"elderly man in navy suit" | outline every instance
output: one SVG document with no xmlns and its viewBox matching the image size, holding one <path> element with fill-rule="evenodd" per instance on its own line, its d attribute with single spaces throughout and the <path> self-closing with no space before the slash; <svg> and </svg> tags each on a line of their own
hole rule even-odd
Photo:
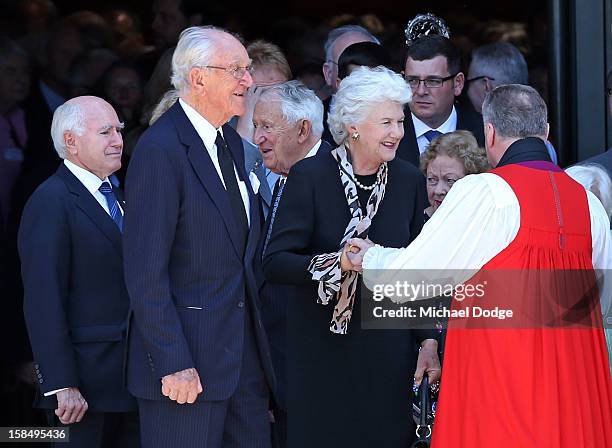
<svg viewBox="0 0 612 448">
<path fill-rule="evenodd" d="M 64 161 L 55 173 L 38 188 L 28 201 L 22 217 L 18 240 L 24 287 L 24 311 L 34 356 L 34 365 L 40 391 L 38 406 L 55 412 L 49 412 L 51 425 L 70 425 L 70 446 L 85 447 L 138 447 L 138 424 L 135 401 L 124 386 L 123 371 L 129 299 L 123 276 L 121 231 L 126 204 L 120 200 L 120 193 L 110 183 L 108 177 L 120 168 L 123 144 L 121 134 L 123 126 L 110 104 L 97 97 L 78 97 L 59 106 L 53 116 L 51 135 L 58 154 Z"/>
<path fill-rule="evenodd" d="M 135 149 L 127 175 L 126 199 L 133 204 L 125 219 L 125 269 L 133 316 L 131 325 L 128 360 L 128 388 L 139 400 L 142 444 L 147 447 L 267 447 L 270 443 L 268 401 L 273 379 L 270 355 L 258 308 L 258 295 L 253 266 L 261 223 L 255 176 L 248 176 L 244 168 L 244 152 L 240 137 L 227 123 L 230 117 L 244 113 L 246 91 L 252 83 L 250 59 L 243 45 L 230 33 L 211 27 L 190 27 L 182 33 L 172 59 L 172 83 L 179 92 L 179 99 L 141 137 Z"/>
</svg>

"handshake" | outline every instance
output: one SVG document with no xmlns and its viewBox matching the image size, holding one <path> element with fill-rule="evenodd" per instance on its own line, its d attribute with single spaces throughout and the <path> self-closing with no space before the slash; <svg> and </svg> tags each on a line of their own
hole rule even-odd
<svg viewBox="0 0 612 448">
<path fill-rule="evenodd" d="M 341 260 L 341 268 L 342 272 L 351 271 L 362 272 L 363 268 L 362 266 L 364 255 L 368 249 L 375 245 L 370 239 L 351 238 L 346 243 L 342 251 Z"/>
</svg>

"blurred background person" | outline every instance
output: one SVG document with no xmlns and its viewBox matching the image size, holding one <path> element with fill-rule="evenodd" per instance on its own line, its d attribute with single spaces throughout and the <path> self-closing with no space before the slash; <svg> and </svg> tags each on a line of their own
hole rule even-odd
<svg viewBox="0 0 612 448">
<path fill-rule="evenodd" d="M 359 42 L 349 46 L 343 51 L 338 60 L 338 69 L 337 84 L 336 88 L 338 88 L 341 80 L 352 73 L 357 67 L 366 66 L 372 68 L 379 66 L 383 66 L 387 68 L 391 69 L 391 58 L 387 50 L 380 45 L 373 42 Z"/>
<path fill-rule="evenodd" d="M 421 229 L 425 194 L 423 177 L 416 167 L 394 157 L 403 132 L 403 107 L 410 99 L 412 93 L 400 76 L 384 68 L 373 69 L 361 67 L 342 81 L 329 115 L 330 126 L 338 147 L 330 152 L 305 159 L 292 166 L 276 214 L 263 262 L 264 271 L 268 282 L 295 285 L 294 293 L 287 298 L 287 409 L 289 424 L 287 444 L 292 447 L 333 446 L 367 447 L 376 446 L 408 446 L 414 437 L 410 396 L 415 368 L 421 373 L 427 369 L 434 380 L 439 371 L 435 330 L 388 330 L 368 331 L 361 328 L 361 281 L 359 276 L 347 272 L 351 267 L 346 240 L 355 235 L 382 239 L 391 246 L 402 247 L 412 241 Z M 417 350 L 420 343 L 422 347 L 417 364 Z"/>
<path fill-rule="evenodd" d="M 360 42 L 373 42 L 380 45 L 379 39 L 362 26 L 358 25 L 344 25 L 330 30 L 325 42 L 324 47 L 325 61 L 322 68 L 324 77 L 328 88 L 327 94 L 321 92 L 324 108 L 324 128 L 323 139 L 334 146 L 335 142 L 333 137 L 329 130 L 327 116 L 329 112 L 333 94 L 335 93 L 338 87 L 338 61 L 340 56 L 348 46 Z"/>
<path fill-rule="evenodd" d="M 472 52 L 466 83 L 468 96 L 475 110 L 481 114 L 482 104 L 487 93 L 497 86 L 505 84 L 517 84 L 528 85 L 528 69 L 526 61 L 522 53 L 513 45 L 507 42 L 497 42 L 475 48 Z"/>
<path fill-rule="evenodd" d="M 30 66 L 28 54 L 21 47 L 11 40 L 5 37 L 0 37 L 0 215 L 2 219 L 0 225 L 4 230 L 10 207 L 10 197 L 13 185 L 20 171 L 24 152 L 27 142 L 27 134 L 25 114 L 22 106 L 30 91 Z"/>
<path fill-rule="evenodd" d="M 441 204 L 448 192 L 456 181 L 470 174 L 476 174 L 484 172 L 490 169 L 484 148 L 479 147 L 477 141 L 469 131 L 459 130 L 439 136 L 433 140 L 421 158 L 421 170 L 426 178 L 427 197 L 430 205 L 424 211 L 425 222 L 429 219 Z"/>
<path fill-rule="evenodd" d="M 595 163 L 587 163 L 589 164 L 575 165 L 564 170 L 566 173 L 580 184 L 587 190 L 593 193 L 600 201 L 611 220 L 612 220 L 612 180 L 604 167 Z M 608 352 L 608 358 L 612 376 L 612 279 L 610 271 L 605 273 L 603 286 L 600 292 L 601 305 L 604 322 L 604 328 Z M 612 222 L 611 223 L 611 233 L 612 231 Z"/>
<path fill-rule="evenodd" d="M 240 117 L 239 116 L 234 126 L 243 139 L 251 143 L 255 143 L 253 140 L 253 110 L 262 91 L 267 87 L 283 83 L 292 79 L 292 72 L 285 56 L 280 48 L 275 44 L 261 40 L 253 42 L 247 46 L 247 51 L 252 62 L 252 72 L 253 84 L 249 89 L 247 95 L 247 101 L 245 113 Z"/>
</svg>

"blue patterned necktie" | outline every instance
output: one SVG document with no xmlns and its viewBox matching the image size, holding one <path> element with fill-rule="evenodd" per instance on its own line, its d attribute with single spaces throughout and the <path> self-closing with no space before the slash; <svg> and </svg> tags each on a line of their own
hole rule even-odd
<svg viewBox="0 0 612 448">
<path fill-rule="evenodd" d="M 282 194 L 285 184 L 286 179 L 281 177 L 278 182 L 278 189 L 271 211 L 270 221 L 267 232 L 262 252 L 262 259 L 265 253 L 271 237 L 272 229 L 276 214 Z"/>
<path fill-rule="evenodd" d="M 442 133 L 442 132 L 435 130 L 430 130 L 426 132 L 423 135 L 427 138 L 428 142 L 430 142 L 435 138 L 443 134 Z"/>
<path fill-rule="evenodd" d="M 99 190 L 104 196 L 107 202 L 108 207 L 111 217 L 118 227 L 122 233 L 123 227 L 123 216 L 121 211 L 115 194 L 109 182 L 103 182 L 99 188 Z"/>
</svg>

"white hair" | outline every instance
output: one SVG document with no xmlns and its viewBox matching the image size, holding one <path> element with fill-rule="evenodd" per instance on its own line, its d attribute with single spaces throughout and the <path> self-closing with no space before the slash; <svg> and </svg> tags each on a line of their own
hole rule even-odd
<svg viewBox="0 0 612 448">
<path fill-rule="evenodd" d="M 382 66 L 371 68 L 363 66 L 353 71 L 349 76 L 343 79 L 337 92 L 333 98 L 328 117 L 329 128 L 335 141 L 339 145 L 345 141 L 348 135 L 347 126 L 351 124 L 360 123 L 367 117 L 371 107 L 386 101 L 397 102 L 403 106 L 412 99 L 412 91 L 403 78 L 398 74 Z"/>
<path fill-rule="evenodd" d="M 178 43 L 172 57 L 172 65 L 171 84 L 181 93 L 187 90 L 189 83 L 188 74 L 192 68 L 211 65 L 213 57 L 215 53 L 216 36 L 220 33 L 226 33 L 222 29 L 210 26 L 194 26 L 186 29 L 181 33 Z"/>
<path fill-rule="evenodd" d="M 598 164 L 592 163 L 591 164 L 575 165 L 565 169 L 565 172 L 576 181 L 582 185 L 585 189 L 592 192 L 601 202 L 609 218 L 612 216 L 612 181 L 605 169 Z"/>
<path fill-rule="evenodd" d="M 65 132 L 69 131 L 81 136 L 84 134 L 86 126 L 85 121 L 85 113 L 82 107 L 79 103 L 69 101 L 58 107 L 54 112 L 51 127 L 51 135 L 54 146 L 60 158 L 65 160 L 66 156 L 66 148 L 64 136 Z"/>
<path fill-rule="evenodd" d="M 306 119 L 311 123 L 312 129 L 312 134 L 320 138 L 323 132 L 323 117 L 324 109 L 321 101 L 312 90 L 308 88 L 301 82 L 296 80 L 292 80 L 266 89 L 262 94 L 259 101 L 263 101 L 275 99 L 281 101 L 281 111 L 284 119 L 291 125 L 296 124 L 299 120 Z"/>
</svg>

